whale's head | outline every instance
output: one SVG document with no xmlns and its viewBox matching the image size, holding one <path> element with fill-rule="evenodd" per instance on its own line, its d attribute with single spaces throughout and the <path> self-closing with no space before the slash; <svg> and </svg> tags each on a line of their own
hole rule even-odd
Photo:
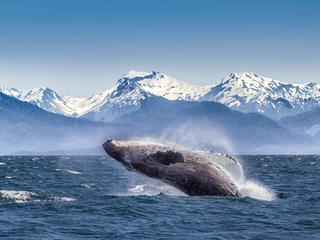
<svg viewBox="0 0 320 240">
<path fill-rule="evenodd" d="M 146 175 L 153 176 L 160 171 L 171 164 L 182 162 L 185 160 L 182 154 L 174 151 L 167 147 L 157 144 L 141 144 L 141 142 L 131 141 L 118 141 L 110 139 L 103 144 L 103 147 L 109 156 L 116 160 L 125 166 L 128 170 L 132 170 L 137 171 Z"/>
<path fill-rule="evenodd" d="M 107 154 L 114 159 L 121 163 L 129 169 L 130 169 L 130 164 L 127 160 L 126 156 L 128 153 L 129 148 L 123 145 L 120 141 L 116 141 L 112 139 L 108 139 L 103 145 L 103 147 Z"/>
</svg>

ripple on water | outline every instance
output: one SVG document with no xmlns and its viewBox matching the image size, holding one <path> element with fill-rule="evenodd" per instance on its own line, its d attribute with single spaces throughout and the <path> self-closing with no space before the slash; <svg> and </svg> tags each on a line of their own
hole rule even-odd
<svg viewBox="0 0 320 240">
<path fill-rule="evenodd" d="M 70 174 L 79 175 L 83 174 L 83 173 L 78 171 L 66 169 L 54 169 L 57 171 L 65 172 Z"/>
<path fill-rule="evenodd" d="M 299 239 L 320 239 L 319 217 L 320 185 L 320 167 L 318 156 L 241 156 L 248 185 L 253 178 L 255 183 L 248 187 L 257 195 L 269 196 L 268 189 L 277 193 L 276 201 L 263 201 L 248 197 L 190 197 L 178 195 L 170 196 L 169 187 L 128 171 L 116 162 L 110 159 L 91 156 L 75 157 L 60 162 L 60 157 L 41 157 L 41 161 L 34 161 L 29 157 L 9 157 L 13 159 L 8 163 L 8 157 L 0 157 L 0 162 L 6 162 L 9 166 L 0 166 L 0 174 L 3 179 L 0 194 L 0 203 L 2 214 L 0 214 L 0 234 L 5 239 L 86 239 L 186 239 L 190 240 L 203 239 L 282 239 L 286 240 Z M 64 170 L 78 171 L 83 169 L 83 175 L 72 175 Z M 12 180 L 4 179 L 4 176 L 15 176 Z M 245 190 L 248 186 L 244 186 L 242 190 L 243 196 Z M 259 160 L 263 157 L 264 161 Z"/>
</svg>

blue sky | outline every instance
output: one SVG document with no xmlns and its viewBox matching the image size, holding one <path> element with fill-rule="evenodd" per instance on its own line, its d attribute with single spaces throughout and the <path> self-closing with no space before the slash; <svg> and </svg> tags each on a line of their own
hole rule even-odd
<svg viewBox="0 0 320 240">
<path fill-rule="evenodd" d="M 217 0 L 164 0 L 158 1 L 146 0 L 124 1 L 74 0 L 36 1 L 0 0 L 0 84 L 10 87 L 29 89 L 34 87 L 47 86 L 66 94 L 88 96 L 113 85 L 120 76 L 132 69 L 143 71 L 158 70 L 190 83 L 205 84 L 218 81 L 230 72 L 248 71 L 290 82 L 305 82 L 309 81 L 320 82 L 320 1 L 312 0 L 291 1 Z"/>
</svg>

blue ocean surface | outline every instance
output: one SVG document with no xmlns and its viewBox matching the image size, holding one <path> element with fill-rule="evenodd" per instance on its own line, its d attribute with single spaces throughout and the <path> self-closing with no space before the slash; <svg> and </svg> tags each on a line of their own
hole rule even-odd
<svg viewBox="0 0 320 240">
<path fill-rule="evenodd" d="M 0 156 L 0 176 L 1 180 L 0 193 L 0 238 L 5 239 L 291 239 L 320 239 L 320 156 L 239 156 L 248 180 L 242 191 L 247 197 L 189 197 L 166 185 L 128 171 L 118 163 L 105 156 Z"/>
</svg>

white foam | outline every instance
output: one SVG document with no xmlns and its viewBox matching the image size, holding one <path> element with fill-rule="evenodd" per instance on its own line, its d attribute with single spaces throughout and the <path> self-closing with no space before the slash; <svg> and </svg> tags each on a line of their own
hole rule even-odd
<svg viewBox="0 0 320 240">
<path fill-rule="evenodd" d="M 0 162 L 0 165 L 6 165 L 6 163 L 2 162 Z"/>
<path fill-rule="evenodd" d="M 88 188 L 92 188 L 92 186 L 96 185 L 93 183 L 88 183 L 90 184 L 86 183 L 82 183 L 84 184 L 81 184 L 81 187 Z"/>
<path fill-rule="evenodd" d="M 60 201 L 65 202 L 69 202 L 77 200 L 75 198 L 67 197 L 53 196 L 55 197 L 51 197 L 50 200 L 55 201 L 62 202 Z"/>
<path fill-rule="evenodd" d="M 55 171 L 62 171 L 72 174 L 79 175 L 84 173 L 78 171 L 65 169 L 55 169 Z"/>
<path fill-rule="evenodd" d="M 0 190 L 0 197 L 7 200 L 12 200 L 17 203 L 21 203 L 31 201 L 35 199 L 36 196 L 37 198 L 37 194 L 32 192 L 27 191 L 23 191 L 5 190 Z"/>
<path fill-rule="evenodd" d="M 64 171 L 69 173 L 72 174 L 77 174 L 75 175 L 84 174 L 82 172 L 71 170 L 64 170 Z"/>
<path fill-rule="evenodd" d="M 241 193 L 241 196 L 245 197 L 249 197 L 254 198 L 260 200 L 271 201 L 276 199 L 276 195 L 272 190 L 260 183 L 254 180 L 244 180 L 246 181 L 237 182 L 236 184 L 240 193 Z"/>
<path fill-rule="evenodd" d="M 0 198 L 4 200 L 16 202 L 15 203 L 37 202 L 53 201 L 64 202 L 69 202 L 77 200 L 75 198 L 59 196 L 49 197 L 42 197 L 37 194 L 33 192 L 25 191 L 5 190 L 0 190 Z"/>
<path fill-rule="evenodd" d="M 186 196 L 186 195 L 177 189 L 169 185 L 158 183 L 160 184 L 139 184 L 133 187 L 128 189 L 128 193 L 125 195 L 131 195 L 135 196 L 140 195 L 152 196 L 156 195 L 163 194 L 171 196 Z"/>
<path fill-rule="evenodd" d="M 236 166 L 240 169 L 238 171 L 234 171 L 234 168 L 230 170 L 232 170 L 233 171 L 228 171 L 228 169 L 221 167 L 225 172 L 232 180 L 235 184 L 242 197 L 249 197 L 260 200 L 271 201 L 276 199 L 276 195 L 272 190 L 265 186 L 261 183 L 255 180 L 251 179 L 247 179 L 241 163 L 238 161 Z"/>
<path fill-rule="evenodd" d="M 261 183 L 255 180 L 251 179 L 247 179 L 247 178 L 243 169 L 241 162 L 237 160 L 236 164 L 230 165 L 224 165 L 217 161 L 213 162 L 213 164 L 217 164 L 232 180 L 235 184 L 242 197 L 249 197 L 260 200 L 271 201 L 276 199 L 276 195 L 272 190 L 265 186 Z"/>
</svg>

